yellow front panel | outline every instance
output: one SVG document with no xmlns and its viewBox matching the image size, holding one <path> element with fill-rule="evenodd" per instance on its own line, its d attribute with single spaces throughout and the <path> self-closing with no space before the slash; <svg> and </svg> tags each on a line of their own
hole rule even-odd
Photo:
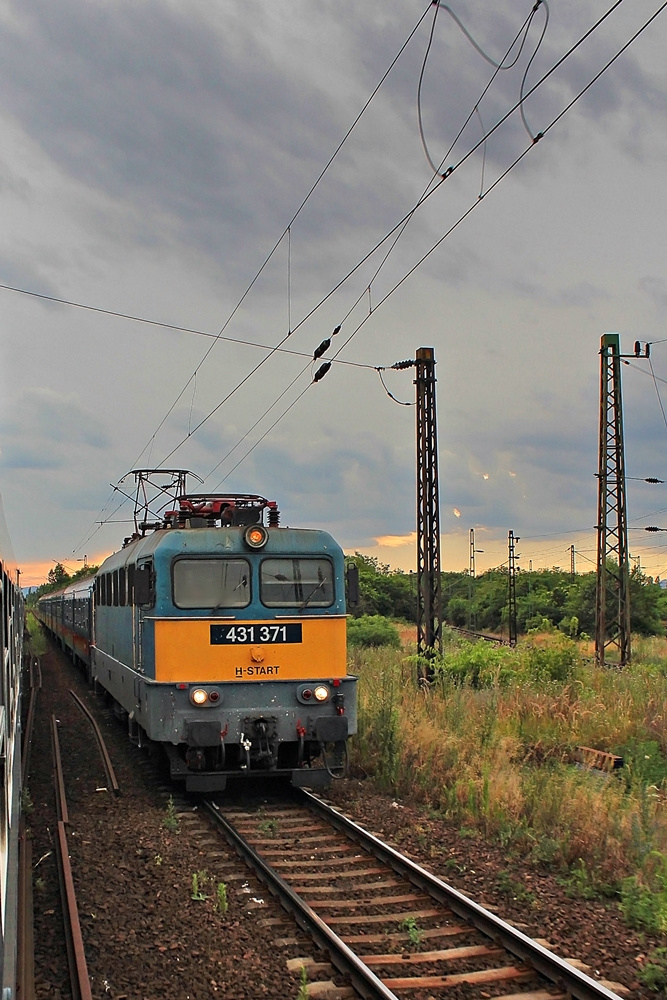
<svg viewBox="0 0 667 1000">
<path fill-rule="evenodd" d="M 223 622 L 212 619 L 173 619 L 155 620 L 155 680 L 162 682 L 207 682 L 300 679 L 318 679 L 342 677 L 346 675 L 346 621 L 344 617 L 310 618 L 264 621 Z M 265 638 L 277 634 L 271 630 L 299 622 L 301 626 L 301 642 L 246 642 L 215 644 L 211 642 L 211 625 L 218 629 L 237 628 L 239 635 Z"/>
</svg>

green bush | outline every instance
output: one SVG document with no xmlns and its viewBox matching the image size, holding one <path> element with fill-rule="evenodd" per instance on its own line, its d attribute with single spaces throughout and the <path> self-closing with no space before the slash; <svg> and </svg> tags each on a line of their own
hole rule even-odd
<svg viewBox="0 0 667 1000">
<path fill-rule="evenodd" d="M 541 637 L 540 641 L 530 640 L 521 648 L 523 663 L 527 672 L 531 678 L 540 681 L 548 680 L 564 682 L 571 678 L 576 668 L 581 662 L 578 646 L 573 640 L 558 632 L 553 632 L 547 636 Z"/>
<path fill-rule="evenodd" d="M 632 876 L 623 880 L 621 890 L 621 900 L 620 907 L 624 917 L 630 926 L 656 933 L 667 931 L 667 857 L 659 852 L 653 850 L 648 858 L 641 876 Z"/>
<path fill-rule="evenodd" d="M 516 662 L 516 655 L 506 647 L 495 647 L 482 642 L 466 643 L 455 649 L 446 651 L 440 661 L 436 663 L 436 672 L 442 676 L 451 678 L 456 684 L 468 684 L 474 688 L 485 688 L 509 680 L 513 675 Z"/>
<path fill-rule="evenodd" d="M 642 984 L 652 991 L 657 992 L 664 991 L 667 986 L 667 948 L 663 947 L 659 947 L 651 952 L 648 956 L 648 961 L 638 974 L 638 978 Z"/>
<path fill-rule="evenodd" d="M 400 637 L 397 627 L 388 619 L 380 615 L 363 615 L 357 618 L 349 618 L 347 624 L 347 640 L 349 645 L 355 647 L 372 647 L 389 646 L 395 648 L 400 648 Z"/>
<path fill-rule="evenodd" d="M 654 786 L 658 790 L 667 779 L 667 758 L 656 740 L 644 740 L 638 739 L 627 742 L 619 747 L 614 751 L 624 758 L 624 765 L 622 776 L 628 788 L 635 782 L 648 786 Z"/>
</svg>

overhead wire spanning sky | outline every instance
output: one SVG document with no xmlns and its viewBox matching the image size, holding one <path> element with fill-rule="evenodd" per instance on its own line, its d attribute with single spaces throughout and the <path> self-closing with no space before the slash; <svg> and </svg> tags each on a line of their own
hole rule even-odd
<svg viewBox="0 0 667 1000">
<path fill-rule="evenodd" d="M 351 3 L 258 2 L 251 17 L 245 5 L 192 3 L 185 12 L 161 1 L 107 6 L 28 3 L 0 3 L 3 105 L 1 284 L 203 332 L 225 331 L 203 365 L 200 338 L 0 290 L 5 336 L 0 437 L 0 484 L 16 551 L 25 565 L 110 551 L 123 537 L 122 525 L 109 523 L 90 533 L 117 505 L 108 493 L 146 443 L 141 462 L 156 464 L 182 440 L 174 459 L 202 475 L 216 469 L 226 488 L 278 498 L 287 523 L 326 526 L 344 543 L 393 563 L 414 561 L 414 412 L 391 403 L 373 371 L 430 344 L 437 355 L 444 564 L 467 565 L 467 528 L 498 544 L 511 528 L 524 537 L 594 524 L 600 334 L 619 329 L 624 342 L 659 339 L 667 289 L 658 265 L 664 238 L 660 217 L 665 106 L 664 19 L 660 15 L 481 204 L 476 201 L 579 93 L 661 5 L 640 0 L 605 5 L 552 0 L 544 39 L 539 9 L 515 68 L 497 75 L 480 100 L 493 71 L 450 16 L 423 3 L 389 2 L 376 9 Z M 666 426 L 638 377 L 623 371 L 629 470 L 660 476 Z M 533 9 L 508 2 L 449 5 L 482 51 L 497 63 Z M 436 167 L 467 120 L 448 165 L 475 151 L 421 206 L 375 279 L 382 248 L 330 297 L 327 293 L 413 208 L 434 177 L 420 140 L 416 93 L 433 24 L 421 89 L 422 130 Z M 275 345 L 308 355 L 349 314 L 328 355 L 356 364 L 336 367 L 307 392 L 314 368 Z M 406 47 L 297 217 L 297 210 L 402 46 Z M 542 87 L 529 91 L 612 5 L 614 11 Z M 659 506 L 644 484 L 630 494 L 630 515 Z M 414 390 L 407 373 L 384 373 L 388 388 L 403 400 Z M 430 256 L 424 256 L 473 204 L 475 209 Z M 655 347 L 655 375 L 667 374 Z M 262 369 L 240 385 L 263 357 Z"/>
</svg>

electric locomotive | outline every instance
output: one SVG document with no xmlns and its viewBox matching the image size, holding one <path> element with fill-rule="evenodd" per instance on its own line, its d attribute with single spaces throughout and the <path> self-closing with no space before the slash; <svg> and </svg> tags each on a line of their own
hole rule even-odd
<svg viewBox="0 0 667 1000">
<path fill-rule="evenodd" d="M 127 718 L 130 737 L 161 744 L 168 753 L 172 778 L 184 780 L 187 790 L 209 792 L 224 789 L 229 776 L 284 775 L 298 786 L 321 786 L 345 770 L 347 739 L 356 732 L 356 677 L 346 674 L 346 639 L 345 566 L 342 550 L 325 531 L 280 527 L 276 503 L 259 496 L 182 494 L 157 522 L 142 521 L 121 549 L 104 562 L 95 577 L 40 600 L 40 614 L 45 623 L 87 667 L 91 680 L 111 694 L 118 712 Z M 91 617 L 86 620 L 85 590 Z"/>
</svg>

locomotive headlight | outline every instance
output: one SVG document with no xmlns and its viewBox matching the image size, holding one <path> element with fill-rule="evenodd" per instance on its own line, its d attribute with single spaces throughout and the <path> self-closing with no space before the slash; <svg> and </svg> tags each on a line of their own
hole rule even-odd
<svg viewBox="0 0 667 1000">
<path fill-rule="evenodd" d="M 245 531 L 243 536 L 245 544 L 250 548 L 257 549 L 263 548 L 267 543 L 269 535 L 268 530 L 262 525 L 256 524 L 248 527 Z"/>
<path fill-rule="evenodd" d="M 199 706 L 203 705 L 207 702 L 208 698 L 208 694 L 206 690 L 202 689 L 194 689 L 190 694 L 190 699 L 194 704 Z"/>
<path fill-rule="evenodd" d="M 319 685 L 314 688 L 314 696 L 317 701 L 322 702 L 326 701 L 329 696 L 329 689 L 324 685 Z"/>
</svg>

